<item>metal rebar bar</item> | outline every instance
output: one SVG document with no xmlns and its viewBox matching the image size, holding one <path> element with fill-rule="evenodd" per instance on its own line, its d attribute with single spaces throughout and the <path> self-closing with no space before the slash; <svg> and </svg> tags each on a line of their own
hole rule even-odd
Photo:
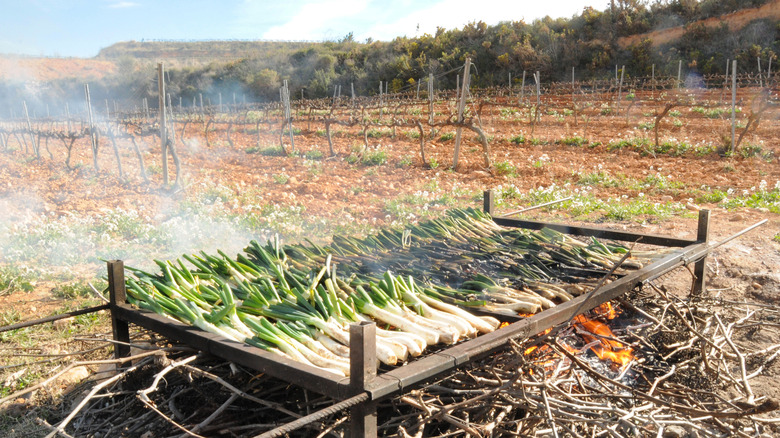
<svg viewBox="0 0 780 438">
<path fill-rule="evenodd" d="M 64 313 L 34 320 L 26 321 L 2 327 L 0 327 L 0 333 L 13 330 L 24 328 L 49 322 L 51 322 L 67 318 L 109 309 L 108 303 L 103 305 L 97 306 Z"/>
<path fill-rule="evenodd" d="M 573 198 L 573 195 L 568 197 L 552 201 L 545 203 L 536 205 L 528 207 L 508 213 L 501 216 L 502 217 L 508 217 L 525 212 L 552 205 L 563 202 L 569 200 Z"/>
<path fill-rule="evenodd" d="M 305 426 L 323 419 L 338 412 L 369 400 L 369 394 L 364 392 L 344 400 L 321 410 L 266 432 L 253 438 L 274 438 L 282 436 Z"/>
</svg>

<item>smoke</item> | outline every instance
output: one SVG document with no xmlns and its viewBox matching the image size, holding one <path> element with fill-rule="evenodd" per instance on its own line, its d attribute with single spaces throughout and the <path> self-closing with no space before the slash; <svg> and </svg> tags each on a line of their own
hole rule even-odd
<svg viewBox="0 0 780 438">
<path fill-rule="evenodd" d="M 695 72 L 691 72 L 685 77 L 684 84 L 685 88 L 692 90 L 705 90 L 706 86 L 703 76 L 700 74 Z"/>
<path fill-rule="evenodd" d="M 230 254 L 239 253 L 253 238 L 263 242 L 274 234 L 270 231 L 252 230 L 238 219 L 230 217 L 218 203 L 210 205 L 198 202 L 181 203 L 174 201 L 163 202 L 159 208 L 140 207 L 128 209 L 118 208 L 106 209 L 96 214 L 66 214 L 58 217 L 46 212 L 45 203 L 34 196 L 14 194 L 0 198 L 0 210 L 6 212 L 0 219 L 0 263 L 43 267 L 37 271 L 60 276 L 68 272 L 82 272 L 84 267 L 100 273 L 102 260 L 123 259 L 127 265 L 142 268 L 154 268 L 153 259 L 169 259 L 202 251 L 214 254 L 218 249 Z"/>
</svg>

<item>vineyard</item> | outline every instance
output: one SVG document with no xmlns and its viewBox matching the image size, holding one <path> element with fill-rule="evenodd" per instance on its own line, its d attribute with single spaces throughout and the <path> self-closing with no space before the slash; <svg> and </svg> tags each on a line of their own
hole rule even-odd
<svg viewBox="0 0 780 438">
<path fill-rule="evenodd" d="M 685 324 L 703 324 L 692 334 L 718 346 L 699 352 L 706 360 L 725 364 L 729 387 L 741 397 L 753 389 L 767 397 L 742 409 L 750 418 L 770 412 L 780 393 L 772 384 L 779 337 L 773 328 L 737 331 L 776 317 L 775 299 L 780 291 L 780 235 L 779 102 L 776 75 L 635 78 L 547 83 L 531 74 L 513 87 L 482 89 L 470 88 L 465 69 L 448 73 L 459 77 L 457 90 L 439 90 L 430 78 L 399 93 L 357 97 L 336 87 L 331 99 L 296 99 L 284 86 L 276 103 L 185 101 L 169 94 L 162 113 L 144 101 L 69 103 L 41 118 L 24 103 L 0 123 L 0 303 L 0 327 L 101 302 L 107 288 L 104 260 L 123 259 L 128 265 L 127 298 L 138 307 L 219 333 L 235 335 L 270 353 L 306 364 L 320 358 L 301 358 L 287 346 L 320 338 L 318 312 L 348 322 L 388 316 L 380 307 L 404 313 L 417 307 L 458 312 L 439 302 L 476 294 L 492 305 L 468 307 L 497 315 L 538 314 L 589 295 L 574 284 L 561 288 L 560 277 L 587 274 L 586 288 L 599 289 L 598 277 L 629 274 L 670 254 L 668 248 L 637 263 L 635 248 L 595 239 L 571 241 L 554 231 L 506 231 L 476 209 L 485 189 L 493 189 L 497 214 L 572 223 L 593 223 L 633 233 L 658 233 L 696 244 L 705 208 L 712 211 L 711 239 L 720 240 L 749 224 L 767 218 L 770 224 L 713 252 L 707 261 L 709 292 L 699 319 L 678 297 L 690 293 L 689 271 L 664 274 L 663 286 L 621 299 L 622 309 L 639 302 L 651 317 L 687 333 Z M 255 379 L 242 366 L 189 357 L 191 350 L 131 351 L 139 365 L 93 386 L 96 390 L 136 370 L 149 373 L 160 356 L 170 364 L 150 386 L 150 373 L 99 409 L 95 392 L 75 401 L 76 390 L 46 400 L 54 407 L 45 415 L 27 399 L 10 399 L 15 390 L 45 393 L 33 383 L 53 379 L 52 363 L 94 369 L 111 350 L 106 318 L 80 314 L 64 323 L 17 329 L 2 333 L 0 401 L 36 415 L 0 416 L 0 429 L 15 437 L 29 430 L 88 434 L 106 430 L 140 436 L 146 426 L 181 433 L 173 419 L 208 437 L 237 426 L 255 434 L 278 427 L 280 411 L 288 423 L 331 402 L 265 376 Z M 506 351 L 453 374 L 427 390 L 384 402 L 384 409 L 404 414 L 381 425 L 379 429 L 445 433 L 448 424 L 476 436 L 492 421 L 508 429 L 520 408 L 502 415 L 499 391 L 476 395 L 469 382 L 506 381 L 531 399 L 550 396 L 554 422 L 583 430 L 641 426 L 655 415 L 638 409 L 628 420 L 604 419 L 602 405 L 621 405 L 624 394 L 612 381 L 581 408 L 567 403 L 581 394 L 546 394 L 540 382 L 519 379 L 511 367 L 549 375 L 544 361 L 573 353 L 548 339 L 532 356 L 529 344 L 512 343 Z M 707 417 L 727 402 L 678 409 L 694 399 L 676 398 L 665 408 L 662 421 L 689 421 L 702 430 L 756 431 L 731 416 Z M 401 376 L 406 357 L 437 355 L 460 337 L 478 343 L 485 332 L 500 337 L 499 320 L 481 316 L 446 343 L 439 333 L 416 352 L 414 339 L 396 357 Z M 763 303 L 761 309 L 720 329 L 720 305 L 748 300 Z M 700 384 L 691 358 L 680 362 L 688 387 L 657 381 L 648 392 L 659 397 Z M 416 415 L 457 395 L 475 424 L 463 426 L 454 414 Z M 750 360 L 744 386 L 734 370 L 742 353 L 726 353 L 731 336 L 751 345 L 741 350 Z M 335 377 L 353 372 L 344 354 L 321 366 Z M 160 342 L 156 334 L 142 330 L 130 332 L 132 344 Z M 668 354 L 685 356 L 696 338 L 678 338 Z M 644 372 L 660 374 L 651 364 L 638 364 L 628 348 L 623 360 Z M 631 311 L 649 340 L 658 329 Z M 522 426 L 546 436 L 546 422 L 537 419 Z M 586 366 L 572 359 L 558 377 L 569 375 Z M 618 379 L 631 372 L 608 365 L 605 375 Z M 211 394 L 196 388 L 209 378 L 220 389 Z M 231 412 L 239 406 L 254 409 L 250 421 Z M 243 335 L 228 328 L 239 319 L 250 327 Z M 478 280 L 461 282 L 465 263 Z M 586 352 L 594 337 L 589 334 L 577 347 Z M 202 284 L 203 297 L 191 295 L 189 286 Z M 481 409 L 481 397 L 491 397 L 491 411 Z M 345 419 L 332 418 L 329 428 L 343 428 Z M 387 371 L 394 359 L 387 355 L 379 369 Z M 382 327 L 401 326 L 402 320 L 390 319 Z M 577 324 L 560 338 L 582 332 Z M 21 350 L 35 350 L 30 356 L 12 357 Z M 59 346 L 49 345 L 52 337 L 63 336 Z M 770 417 L 760 428 L 777 428 Z M 531 259 L 525 251 L 545 248 Z M 166 372 L 170 386 L 157 385 Z M 491 274 L 512 275 L 493 282 Z M 150 406 L 166 411 L 165 421 Z M 644 354 L 633 336 L 631 347 Z M 352 345 L 341 332 L 341 346 Z"/>
<path fill-rule="evenodd" d="M 338 85 L 331 100 L 288 100 L 289 110 L 283 102 L 264 104 L 224 104 L 204 106 L 193 101 L 192 106 L 172 105 L 172 96 L 168 95 L 166 136 L 177 177 L 183 170 L 175 145 L 199 144 L 209 148 L 238 148 L 250 152 L 293 154 L 317 157 L 333 157 L 340 154 L 361 160 L 380 150 L 382 142 L 392 142 L 401 137 L 419 144 L 415 163 L 424 167 L 458 165 L 460 131 L 465 129 L 466 161 L 471 168 L 495 171 L 496 152 L 491 147 L 510 144 L 521 145 L 560 144 L 612 150 L 627 148 L 649 155 L 754 154 L 778 117 L 776 81 L 761 75 L 741 75 L 736 78 L 735 139 L 731 141 L 731 78 L 720 76 L 698 77 L 686 84 L 674 79 L 642 78 L 549 84 L 545 87 L 529 85 L 519 87 L 469 90 L 459 117 L 459 91 L 427 89 L 366 97 L 343 97 Z M 96 109 L 83 105 L 83 112 L 59 118 L 30 118 L 25 103 L 24 117 L 0 122 L 0 147 L 5 151 L 16 149 L 31 158 L 63 161 L 67 168 L 86 165 L 89 155 L 93 169 L 112 168 L 119 179 L 136 178 L 149 182 L 147 163 L 156 168 L 162 157 L 152 152 L 161 144 L 160 113 L 143 102 L 142 110 L 122 111 L 115 101 L 112 113 L 107 100 L 105 111 L 101 116 Z M 632 139 L 615 139 L 609 135 L 609 129 L 629 129 L 636 133 Z M 412 159 L 406 153 L 394 159 Z"/>
</svg>

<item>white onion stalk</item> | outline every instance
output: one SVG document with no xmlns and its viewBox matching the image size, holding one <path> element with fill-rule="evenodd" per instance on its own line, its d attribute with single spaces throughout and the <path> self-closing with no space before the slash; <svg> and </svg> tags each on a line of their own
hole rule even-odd
<svg viewBox="0 0 780 438">
<path fill-rule="evenodd" d="M 499 326 L 500 322 L 494 318 L 490 320 L 486 320 L 473 315 L 466 311 L 458 307 L 427 296 L 424 294 L 418 294 L 419 298 L 424 302 L 432 307 L 447 313 L 459 316 L 467 321 L 481 333 L 489 333 L 495 330 Z"/>
</svg>

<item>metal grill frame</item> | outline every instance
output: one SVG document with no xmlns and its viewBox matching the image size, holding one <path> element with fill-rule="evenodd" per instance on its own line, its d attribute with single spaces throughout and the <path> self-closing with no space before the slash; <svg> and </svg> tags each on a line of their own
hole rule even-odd
<svg viewBox="0 0 780 438">
<path fill-rule="evenodd" d="M 696 240 L 553 223 L 513 219 L 494 215 L 493 193 L 487 190 L 484 194 L 484 210 L 491 215 L 496 223 L 503 226 L 536 229 L 547 227 L 567 234 L 641 243 L 676 248 L 664 257 L 592 292 L 580 296 L 530 317 L 521 319 L 495 331 L 430 354 L 387 372 L 376 375 L 373 324 L 353 326 L 351 352 L 352 368 L 363 372 L 353 372 L 351 378 L 338 376 L 243 343 L 238 343 L 148 311 L 132 308 L 127 304 L 123 261 L 111 261 L 107 262 L 110 294 L 110 305 L 113 333 L 116 342 L 115 353 L 116 358 L 129 356 L 129 324 L 138 325 L 173 340 L 299 386 L 308 390 L 340 400 L 365 394 L 368 400 L 353 407 L 353 433 L 362 436 L 376 436 L 375 401 L 409 389 L 445 372 L 483 357 L 502 348 L 511 339 L 524 339 L 569 321 L 575 316 L 590 310 L 678 267 L 693 264 L 695 277 L 692 292 L 704 290 L 705 259 L 709 251 L 708 244 L 709 210 L 700 210 Z"/>
</svg>

